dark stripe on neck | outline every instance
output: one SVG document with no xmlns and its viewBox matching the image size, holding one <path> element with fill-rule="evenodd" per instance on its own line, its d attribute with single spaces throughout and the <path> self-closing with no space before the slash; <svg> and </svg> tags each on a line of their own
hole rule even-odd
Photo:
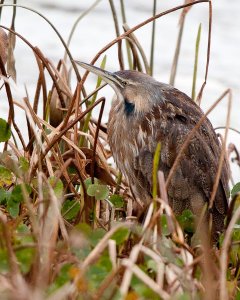
<svg viewBox="0 0 240 300">
<path fill-rule="evenodd" d="M 129 116 L 133 114 L 134 113 L 135 105 L 127 100 L 128 99 L 124 99 L 124 106 L 125 104 L 124 110 L 127 116 Z"/>
</svg>

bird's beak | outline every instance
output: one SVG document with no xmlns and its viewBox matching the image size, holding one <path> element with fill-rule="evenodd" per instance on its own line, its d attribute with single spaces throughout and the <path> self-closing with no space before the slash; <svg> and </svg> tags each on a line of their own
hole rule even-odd
<svg viewBox="0 0 240 300">
<path fill-rule="evenodd" d="M 88 71 L 93 73 L 100 77 L 106 82 L 117 92 L 118 89 L 119 91 L 119 88 L 123 88 L 122 80 L 117 76 L 113 73 L 107 71 L 97 67 L 83 62 L 78 61 L 74 61 L 80 66 Z"/>
</svg>

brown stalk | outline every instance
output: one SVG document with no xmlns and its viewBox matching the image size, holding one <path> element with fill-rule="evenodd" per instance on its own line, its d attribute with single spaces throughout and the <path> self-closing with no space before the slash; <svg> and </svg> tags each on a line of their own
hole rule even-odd
<svg viewBox="0 0 240 300">
<path fill-rule="evenodd" d="M 64 170 L 63 171 L 63 174 L 67 182 L 70 186 L 70 188 L 71 192 L 76 193 L 75 189 L 71 181 L 67 171 L 63 168 L 64 162 L 61 155 L 59 148 L 55 143 L 54 147 L 56 151 L 56 152 L 54 151 L 52 152 L 55 160 L 58 164 L 60 169 Z M 43 136 L 46 141 L 47 145 L 50 143 L 48 138 L 39 121 L 37 116 L 35 114 L 28 100 L 28 98 L 24 98 L 24 100 L 34 121 L 37 125 L 38 127 L 41 131 Z M 56 153 L 57 151 L 58 155 Z"/>
<path fill-rule="evenodd" d="M 96 101 L 93 105 L 89 107 L 83 112 L 79 115 L 72 121 L 63 129 L 57 134 L 53 138 L 50 142 L 48 146 L 43 153 L 42 152 L 38 160 L 42 161 L 50 150 L 51 150 L 55 143 L 59 141 L 64 134 L 78 122 L 89 112 L 96 106 L 103 101 L 104 98 L 100 98 L 100 99 Z M 37 166 L 37 164 L 35 164 L 32 169 L 31 175 L 33 175 L 36 170 Z"/>
<path fill-rule="evenodd" d="M 34 113 L 33 108 L 32 109 L 30 102 L 29 104 L 29 100 L 26 96 L 24 99 L 24 101 L 34 121 L 37 125 L 37 126 L 41 131 L 44 138 L 48 146 L 50 143 L 49 139 L 44 130 L 42 127 L 41 123 L 40 123 L 36 114 Z M 53 155 L 57 163 L 58 162 L 60 165 L 60 162 L 55 152 L 56 151 L 53 151 Z"/>
<path fill-rule="evenodd" d="M 200 106 L 201 102 L 202 96 L 204 88 L 207 82 L 208 72 L 209 65 L 210 59 L 211 42 L 212 26 L 212 4 L 211 0 L 208 1 L 209 5 L 209 20 L 208 37 L 207 55 L 207 59 L 205 73 L 205 78 L 201 88 L 197 97 L 196 101 Z"/>
<path fill-rule="evenodd" d="M 166 187 L 164 175 L 162 171 L 158 171 L 158 180 L 160 192 L 160 198 L 168 205 L 169 205 L 167 192 Z M 170 214 L 166 214 L 167 218 L 168 227 L 171 233 L 173 233 L 175 229 L 174 230 L 174 225 L 172 219 L 169 215 Z"/>
<path fill-rule="evenodd" d="M 68 85 L 68 78 L 64 77 L 66 78 L 62 77 L 66 75 L 63 73 L 64 74 L 59 73 L 61 72 L 61 67 L 66 69 L 66 65 L 64 61 L 62 60 L 60 60 L 57 66 L 57 69 L 51 61 L 48 61 L 48 62 L 50 66 L 53 70 L 57 79 L 63 86 L 62 92 L 65 96 L 70 97 L 72 97 L 73 96 L 69 86 Z M 60 84 L 60 88 L 61 90 L 61 86 Z"/>
<path fill-rule="evenodd" d="M 39 76 L 37 84 L 37 88 L 36 89 L 34 98 L 33 109 L 35 113 L 36 114 L 37 114 L 38 108 L 39 99 L 40 95 L 41 87 L 42 87 L 43 98 L 43 102 L 45 103 L 47 98 L 47 93 L 46 82 L 44 74 L 44 67 L 39 58 L 37 55 L 35 55 L 39 70 Z"/>
<path fill-rule="evenodd" d="M 177 71 L 178 62 L 180 53 L 181 44 L 182 40 L 183 32 L 185 21 L 185 15 L 186 14 L 182 15 L 182 20 L 180 24 L 177 40 L 177 42 L 176 46 L 173 60 L 171 69 L 170 76 L 169 84 L 173 86 L 174 86 L 175 82 L 176 75 Z"/>
<path fill-rule="evenodd" d="M 59 145 L 56 143 L 54 147 L 58 155 L 57 158 L 58 159 L 57 161 L 59 165 L 60 170 L 62 173 L 71 191 L 71 192 L 75 194 L 76 197 L 77 195 L 77 193 L 75 189 L 74 185 L 73 185 L 71 180 L 69 174 L 66 169 L 66 166 L 63 165 L 65 164 L 63 159 L 62 156 L 61 152 L 59 148 Z"/>
<path fill-rule="evenodd" d="M 8 122 L 10 126 L 12 121 L 13 126 L 16 131 L 21 142 L 24 150 L 26 149 L 26 146 L 24 140 L 20 131 L 15 121 L 15 117 L 13 100 L 11 91 L 9 83 L 6 80 L 4 83 L 8 100 L 9 106 L 9 111 Z M 1 56 L 0 57 L 0 66 L 1 74 L 6 77 L 7 77 L 7 74 Z M 4 150 L 8 149 L 7 148 L 7 142 L 5 142 L 4 146 Z"/>
<path fill-rule="evenodd" d="M 121 40 L 126 36 L 127 36 L 138 29 L 153 21 L 154 20 L 178 10 L 184 8 L 197 4 L 202 3 L 209 3 L 210 0 L 198 0 L 194 2 L 182 5 L 174 7 L 174 8 L 167 10 L 161 13 L 155 15 L 141 23 L 133 27 L 129 30 L 110 42 L 97 53 L 91 62 L 91 64 L 94 64 L 101 55 L 102 54 L 112 46 L 120 40 Z M 84 83 L 89 72 L 87 70 L 82 78 L 82 80 Z"/>
<path fill-rule="evenodd" d="M 62 92 L 58 84 L 57 80 L 50 67 L 47 60 L 38 48 L 31 45 L 32 44 L 25 39 L 25 38 L 18 33 L 2 25 L 0 25 L 0 27 L 4 28 L 4 29 L 9 31 L 17 36 L 27 44 L 33 51 L 42 61 L 44 65 L 48 71 L 50 76 L 54 83 L 59 96 L 60 101 L 63 108 L 65 108 L 65 104 L 64 100 L 62 96 Z"/>
<path fill-rule="evenodd" d="M 119 65 L 121 70 L 124 70 L 124 62 L 122 52 L 122 41 L 121 39 L 118 43 L 118 55 Z"/>
<path fill-rule="evenodd" d="M 65 49 L 68 56 L 70 60 L 76 75 L 78 81 L 82 80 L 81 79 L 81 77 L 78 71 L 78 69 L 73 58 L 69 49 L 67 45 L 62 37 L 56 28 L 44 15 L 37 11 L 33 9 L 22 5 L 14 4 L 2 4 L 1 3 L 0 8 L 5 7 L 12 7 L 16 8 L 17 7 L 25 9 L 35 13 L 44 19 L 52 28 L 57 35 Z M 86 96 L 84 87 L 83 89 L 83 93 L 84 97 Z M 0 27 L 4 27 L 3 28 L 5 27 L 1 26 Z M 9 30 L 8 28 L 7 30 Z"/>
<path fill-rule="evenodd" d="M 129 46 L 131 50 L 133 58 L 133 62 L 132 66 L 133 70 L 137 70 L 141 72 L 142 72 L 143 69 L 142 68 L 138 53 L 135 45 L 133 40 L 131 39 L 133 38 L 125 37 L 126 40 L 129 41 Z"/>
<path fill-rule="evenodd" d="M 81 101 L 79 105 L 81 106 L 88 100 L 96 93 L 108 84 L 106 83 L 104 83 L 101 85 L 92 92 L 89 94 L 88 95 L 88 96 Z M 91 117 L 91 120 L 93 120 L 93 117 Z M 96 121 L 95 123 L 97 123 Z"/>
<path fill-rule="evenodd" d="M 70 117 L 72 113 L 72 112 L 75 102 L 79 102 L 80 100 L 80 91 L 82 90 L 83 86 L 83 82 L 81 81 L 79 82 L 78 82 L 77 86 L 71 101 L 68 107 L 68 109 L 65 117 L 63 121 L 61 127 L 60 125 L 60 129 L 64 129 L 67 125 Z M 78 106 L 79 108 L 79 105 Z"/>
<path fill-rule="evenodd" d="M 85 259 L 82 264 L 82 270 L 85 271 L 88 266 L 92 264 L 96 261 L 107 246 L 108 242 L 108 241 L 116 231 L 122 228 L 129 228 L 129 225 L 122 223 L 115 225 L 110 231 L 108 231 L 95 247 L 92 250 Z"/>
<path fill-rule="evenodd" d="M 62 164 L 61 168 L 56 174 L 56 180 L 55 180 L 57 184 L 57 181 L 63 176 L 65 176 L 65 178 L 67 182 L 67 185 L 68 187 L 70 182 L 71 184 L 71 181 L 68 175 L 66 179 L 66 177 L 65 174 L 68 167 L 72 162 L 74 160 L 71 158 L 67 159 L 69 160 L 63 161 L 61 154 L 60 152 L 60 155 Z M 72 191 L 76 198 L 77 196 L 78 198 L 78 193 L 76 191 L 74 187 Z"/>
<path fill-rule="evenodd" d="M 150 67 L 148 63 L 147 58 L 143 49 L 141 45 L 136 36 L 133 33 L 129 34 L 129 37 L 125 37 L 125 39 L 129 40 L 131 49 L 133 53 L 133 45 L 137 45 L 136 46 L 140 53 L 144 64 L 146 73 L 149 74 L 150 74 Z M 126 24 L 123 24 L 124 31 L 126 32 L 131 29 L 130 28 L 128 25 L 129 24 L 124 23 Z M 140 64 L 140 60 L 138 63 Z M 139 58 L 138 59 L 139 61 Z"/>
<path fill-rule="evenodd" d="M 43 290 L 45 289 L 48 283 L 50 276 L 51 267 L 51 263 L 53 260 L 58 234 L 59 227 L 61 229 L 61 221 L 59 215 L 59 211 L 57 207 L 56 202 L 55 195 L 46 177 L 42 173 L 42 177 L 45 183 L 48 188 L 50 199 L 49 204 L 45 208 L 42 217 L 39 222 L 40 224 L 40 233 L 38 239 L 38 267 L 36 271 L 36 280 L 35 285 L 39 287 Z M 51 206 L 51 210 L 52 218 L 49 217 L 49 212 Z M 62 230 L 63 237 L 65 237 L 64 230 Z"/>
<path fill-rule="evenodd" d="M 74 101 L 75 107 L 75 118 L 80 115 L 80 108 L 82 111 L 82 107 L 79 106 L 79 104 L 81 100 L 81 93 L 77 94 L 77 97 L 75 99 L 75 103 Z M 78 130 L 77 122 L 74 127 L 74 143 L 77 145 L 79 145 Z M 81 90 L 79 90 L 77 89 L 77 92 Z M 83 83 L 82 86 L 83 88 Z M 62 126 L 61 128 L 63 128 Z"/>
<path fill-rule="evenodd" d="M 79 166 L 78 160 L 74 160 L 73 163 L 75 165 L 77 173 L 78 173 L 78 177 L 80 181 L 83 193 L 84 203 L 84 205 L 82 209 L 81 209 L 76 217 L 75 222 L 75 224 L 77 224 L 81 221 L 82 217 L 82 215 L 85 209 L 85 205 L 86 201 L 88 195 L 87 194 L 86 188 L 81 171 L 80 164 Z"/>
<path fill-rule="evenodd" d="M 232 127 L 229 127 L 229 130 L 231 130 L 239 134 L 240 134 L 240 131 Z M 214 130 L 223 129 L 227 128 L 225 127 L 227 126 L 217 126 L 219 127 L 215 127 Z"/>
<path fill-rule="evenodd" d="M 64 100 L 61 88 L 60 88 L 56 77 L 54 73 L 53 73 L 48 61 L 44 56 L 41 51 L 41 50 L 34 46 L 35 52 L 41 60 L 48 71 L 49 75 L 50 75 L 52 80 L 54 84 L 59 97 L 59 98 L 62 108 L 66 108 L 66 104 Z"/>
<path fill-rule="evenodd" d="M 222 247 L 220 259 L 220 271 L 221 269 L 220 278 L 220 300 L 227 300 L 229 299 L 228 295 L 227 286 L 227 272 L 228 256 L 228 252 L 230 247 L 232 234 L 234 229 L 234 226 L 240 218 L 240 206 L 239 206 L 232 217 L 232 218 L 229 224 L 225 233 L 225 235 Z"/>
<path fill-rule="evenodd" d="M 8 227 L 7 221 L 7 217 L 3 215 L 3 214 L 0 210 L 0 222 L 2 225 L 2 229 L 4 237 L 4 239 L 6 243 L 6 248 L 7 248 L 9 264 L 12 276 L 13 284 L 14 282 L 14 277 L 16 276 L 20 276 L 20 273 L 17 259 L 13 250 L 12 245 L 12 239 L 9 226 Z"/>
<path fill-rule="evenodd" d="M 124 268 L 124 266 L 119 266 L 115 269 L 113 269 L 103 281 L 97 290 L 97 291 L 93 297 L 94 300 L 101 300 L 105 292 L 112 282 L 117 276 L 119 273 L 119 277 L 122 272 L 123 272 Z"/>
<path fill-rule="evenodd" d="M 226 125 L 225 132 L 222 144 L 222 147 L 220 157 L 218 163 L 218 167 L 215 180 L 214 183 L 213 188 L 209 202 L 209 209 L 211 209 L 212 208 L 215 197 L 219 183 L 219 181 L 221 177 L 221 173 L 225 155 L 227 141 L 227 137 L 230 123 L 230 118 L 232 99 L 232 94 L 230 89 L 226 91 L 229 96 L 228 101 L 228 107 Z"/>
<path fill-rule="evenodd" d="M 39 58 L 35 53 L 35 55 L 39 70 L 39 75 L 37 85 L 35 92 L 34 100 L 33 105 L 33 110 L 36 116 L 38 111 L 39 98 L 40 96 L 41 88 L 42 86 L 43 102 L 44 103 L 45 103 L 47 98 L 47 91 L 46 82 L 44 74 L 44 67 Z M 27 122 L 29 137 L 29 143 L 28 143 L 26 151 L 30 151 L 29 152 L 31 155 L 33 150 L 34 134 L 33 131 L 29 123 L 29 121 L 27 117 Z M 45 112 L 44 108 L 43 111 L 43 117 L 44 119 Z"/>
<path fill-rule="evenodd" d="M 185 7 L 182 11 L 179 22 L 179 29 L 175 51 L 171 69 L 170 78 L 169 83 L 174 86 L 175 82 L 175 78 L 176 76 L 178 63 L 180 52 L 181 45 L 182 41 L 182 37 L 185 23 L 185 18 L 187 14 L 191 8 L 191 6 L 187 7 Z M 185 4 L 194 2 L 194 0 L 185 0 Z"/>
<path fill-rule="evenodd" d="M 111 9 L 114 22 L 116 34 L 117 37 L 120 36 L 120 32 L 119 27 L 117 15 L 113 0 L 109 0 L 109 2 Z M 122 50 L 122 43 L 120 40 L 118 43 L 118 56 L 120 68 L 122 70 L 124 70 L 124 66 Z"/>
<path fill-rule="evenodd" d="M 105 98 L 103 98 L 103 100 L 101 104 L 99 116 L 97 124 L 97 126 L 94 139 L 93 154 L 91 165 L 91 172 L 92 182 L 94 182 L 94 173 L 95 165 L 96 155 L 96 151 L 98 136 L 100 128 L 102 118 L 105 104 Z"/>
</svg>

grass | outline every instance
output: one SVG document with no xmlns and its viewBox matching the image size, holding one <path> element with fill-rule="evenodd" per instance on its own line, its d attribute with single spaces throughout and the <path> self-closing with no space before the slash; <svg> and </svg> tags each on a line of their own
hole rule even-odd
<svg viewBox="0 0 240 300">
<path fill-rule="evenodd" d="M 228 88 L 216 101 L 192 131 L 183 145 L 169 176 L 166 180 L 161 172 L 157 172 L 158 158 L 161 152 L 161 144 L 156 151 L 153 170 L 154 192 L 154 202 L 147 209 L 143 223 L 139 223 L 133 213 L 135 203 L 125 179 L 114 166 L 110 164 L 112 155 L 107 146 L 106 125 L 101 122 L 106 98 L 99 98 L 97 92 L 104 87 L 98 78 L 95 90 L 87 94 L 85 88 L 87 73 L 82 76 L 76 66 L 69 49 L 69 42 L 65 43 L 58 30 L 54 28 L 62 43 L 78 81 L 75 87 L 68 76 L 69 67 L 66 63 L 66 55 L 56 67 L 48 60 L 47 56 L 18 33 L 15 24 L 15 11 L 22 8 L 15 5 L 11 28 L 1 25 L 11 36 L 9 45 L 3 43 L 5 51 L 9 46 L 8 59 L 8 67 L 6 71 L 6 60 L 1 52 L 0 67 L 2 75 L 2 84 L 9 106 L 9 114 L 7 120 L 0 119 L 0 141 L 4 147 L 0 155 L 0 299 L 147 299 L 240 299 L 240 233 L 239 226 L 240 212 L 239 199 L 240 184 L 236 184 L 231 193 L 232 200 L 226 222 L 227 228 L 220 238 L 219 248 L 211 247 L 201 232 L 193 244 L 189 239 L 195 231 L 194 217 L 190 211 L 186 211 L 180 216 L 175 216 L 168 203 L 166 190 L 170 179 L 181 159 L 181 155 L 196 131 L 207 116 L 227 96 L 229 105 L 222 151 L 215 183 L 210 201 L 211 206 L 219 179 L 226 145 L 226 139 L 229 128 L 231 105 L 231 92 Z M 110 48 L 118 42 L 116 54 L 120 66 L 128 66 L 140 69 L 148 73 L 152 73 L 154 53 L 155 27 L 153 22 L 150 63 L 140 42 L 133 33 L 143 26 L 182 8 L 185 20 L 192 3 L 180 6 L 161 13 L 156 13 L 156 1 L 153 2 L 153 16 L 132 28 L 124 24 L 124 33 L 120 35 L 120 18 L 126 23 L 128 12 L 126 3 L 121 0 L 121 12 L 117 11 L 113 1 L 109 1 L 109 16 L 112 16 L 117 37 L 97 52 L 91 63 L 101 60 L 104 69 L 107 57 L 99 58 Z M 13 84 L 8 78 L 14 76 L 14 61 L 20 59 L 14 56 L 15 37 L 23 40 L 32 50 L 39 67 L 34 101 L 32 105 L 27 93 L 20 103 L 12 97 Z M 203 2 L 209 5 L 209 29 L 208 50 L 205 80 L 196 100 L 200 102 L 202 93 L 207 80 L 211 34 L 211 1 L 197 1 L 194 5 Z M 26 114 L 28 133 L 27 141 L 23 137 L 20 123 L 15 112 L 17 106 Z M 180 33 L 172 66 L 171 81 L 175 80 L 183 32 L 180 25 Z M 199 30 L 197 37 L 194 69 L 193 90 L 195 95 L 197 75 L 197 55 L 200 36 Z M 100 2 L 96 1 L 75 23 L 73 33 L 78 22 Z M 97 120 L 90 115 L 96 107 L 100 107 L 99 116 Z M 42 16 L 49 25 L 54 27 L 44 16 L 30 8 L 24 8 Z M 47 87 L 47 75 L 50 75 L 51 89 Z M 157 184 L 160 188 L 160 197 L 157 196 Z M 126 39 L 126 47 L 122 47 L 121 42 Z M 42 104 L 43 115 L 38 113 Z M 237 149 L 233 148 L 238 162 Z M 6 8 L 2 4 L 1 11 Z M 54 100 L 55 106 L 50 104 Z"/>
</svg>

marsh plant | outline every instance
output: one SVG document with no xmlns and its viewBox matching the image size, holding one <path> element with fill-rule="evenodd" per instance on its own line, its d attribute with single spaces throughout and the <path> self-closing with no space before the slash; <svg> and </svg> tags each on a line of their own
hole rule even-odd
<svg viewBox="0 0 240 300">
<path fill-rule="evenodd" d="M 240 197 L 240 182 L 231 189 L 231 202 L 226 222 L 226 229 L 213 247 L 195 226 L 195 217 L 188 209 L 180 216 L 175 216 L 168 203 L 164 176 L 156 170 L 161 147 L 156 150 L 153 170 L 154 200 L 144 213 L 144 218 L 138 221 L 134 212 L 135 204 L 126 180 L 117 170 L 107 143 L 107 126 L 102 121 L 106 98 L 98 96 L 98 91 L 106 86 L 98 77 L 95 89 L 87 92 L 85 84 L 88 80 L 88 74 L 78 67 L 70 52 L 69 41 L 65 42 L 59 32 L 45 16 L 30 7 L 6 4 L 1 0 L 0 15 L 10 5 L 13 13 L 7 10 L 12 21 L 10 29 L 1 23 L 0 42 L 1 99 L 9 104 L 8 117 L 0 120 L 0 299 L 7 299 L 188 299 L 240 299 Z M 199 103 L 207 80 L 211 39 L 212 1 L 187 1 L 182 5 L 160 13 L 156 12 L 156 0 L 153 4 L 153 16 L 131 28 L 126 24 L 127 1 L 120 0 L 121 10 L 117 11 L 113 0 L 109 1 L 109 18 L 113 18 L 117 37 L 100 50 L 91 62 L 105 68 L 109 48 L 117 44 L 115 56 L 121 70 L 126 66 L 153 75 L 155 48 L 155 21 L 160 18 L 168 18 L 175 10 L 180 12 L 179 31 L 169 82 L 174 85 L 178 63 L 184 23 L 194 4 L 195 8 L 201 3 L 209 7 L 209 26 L 205 78 L 200 91 L 196 91 L 198 51 L 201 40 L 201 24 L 196 31 L 192 86 L 192 98 Z M 61 42 L 66 54 L 55 66 L 48 56 L 19 33 L 15 22 L 22 17 L 17 12 L 24 9 L 44 19 L 55 31 Z M 27 89 L 25 95 L 18 100 L 13 96 L 17 85 L 16 78 L 21 76 L 15 66 L 15 48 L 16 40 L 21 40 L 32 52 L 38 66 L 34 96 L 29 96 Z M 152 23 L 150 59 L 135 34 L 141 27 Z M 231 91 L 227 88 L 205 115 L 212 111 L 224 97 L 231 103 Z M 74 25 L 72 35 L 83 17 L 91 19 L 88 15 L 101 1 L 96 1 L 89 9 L 80 16 Z M 226 136 L 229 129 L 229 111 L 225 133 L 222 139 L 223 153 L 226 147 Z M 235 157 L 235 163 L 240 164 L 237 148 L 231 144 L 229 148 Z M 25 121 L 17 119 L 16 107 L 25 113 Z M 99 118 L 93 118 L 92 112 L 97 109 Z M 23 125 L 27 128 L 28 136 L 23 136 Z M 162 192 L 158 196 L 158 186 Z"/>
</svg>

